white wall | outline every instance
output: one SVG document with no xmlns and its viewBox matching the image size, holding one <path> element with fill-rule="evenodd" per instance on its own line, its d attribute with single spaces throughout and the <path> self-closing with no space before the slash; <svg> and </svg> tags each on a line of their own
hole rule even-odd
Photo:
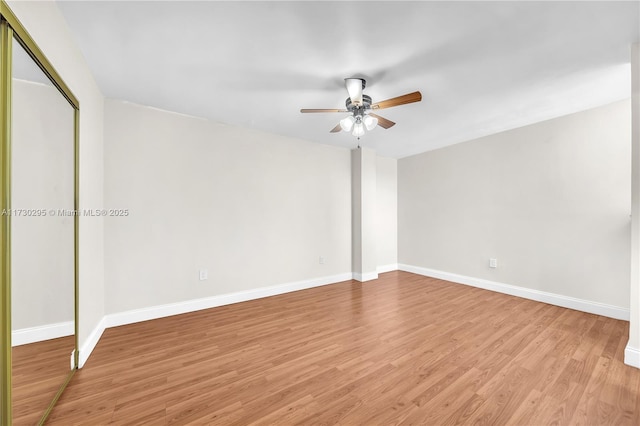
<svg viewBox="0 0 640 426">
<path fill-rule="evenodd" d="M 351 181 L 352 231 L 351 238 L 352 244 L 351 261 L 351 269 L 353 273 L 353 278 L 361 282 L 378 279 L 377 264 L 377 249 L 378 239 L 376 226 L 377 208 L 377 173 L 376 169 L 377 157 L 373 149 L 357 147 L 359 148 L 351 150 Z"/>
<path fill-rule="evenodd" d="M 630 104 L 628 100 L 399 160 L 398 166 L 399 242 L 399 263 L 498 282 L 629 309 L 630 216 Z M 488 268 L 489 258 L 498 258 L 498 269 Z"/>
<path fill-rule="evenodd" d="M 67 84 L 79 100 L 81 113 L 80 124 L 80 208 L 85 209 L 98 209 L 103 207 L 103 98 L 81 53 L 74 41 L 63 17 L 54 1 L 30 2 L 10 0 L 7 3 Z M 92 332 L 104 317 L 104 282 L 103 219 L 92 217 L 80 217 L 80 324 L 79 345 L 83 346 L 89 339 Z"/>
<path fill-rule="evenodd" d="M 632 149 L 632 182 L 631 186 L 632 214 L 630 282 L 630 320 L 629 339 L 625 354 L 625 362 L 636 367 L 640 368 L 640 43 L 634 43 L 631 48 L 631 61 L 632 99 L 631 103 Z"/>
<path fill-rule="evenodd" d="M 382 157 L 377 157 L 376 162 L 376 175 L 377 197 L 376 224 L 375 228 L 377 233 L 377 266 L 384 271 L 395 268 L 398 262 L 397 247 L 397 160 L 392 158 Z"/>
<path fill-rule="evenodd" d="M 106 304 L 108 313 L 115 313 L 351 272 L 351 213 L 350 154 L 347 150 L 220 124 L 115 100 L 107 100 L 105 110 L 105 205 L 110 208 L 129 209 L 129 217 L 108 217 L 105 222 Z M 199 268 L 208 268 L 208 281 L 198 281 Z M 325 264 L 318 263 L 321 256 L 325 258 Z"/>
<path fill-rule="evenodd" d="M 73 210 L 73 197 L 74 191 L 73 168 L 74 118 L 73 109 L 54 86 L 13 79 L 12 89 L 12 208 L 20 211 L 11 219 L 12 245 L 12 328 L 13 332 L 23 329 L 73 321 L 74 315 L 74 286 L 73 217 L 57 215 L 58 210 Z"/>
</svg>

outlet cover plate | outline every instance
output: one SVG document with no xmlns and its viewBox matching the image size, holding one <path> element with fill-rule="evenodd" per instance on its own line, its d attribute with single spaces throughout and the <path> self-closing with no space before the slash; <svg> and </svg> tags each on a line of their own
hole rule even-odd
<svg viewBox="0 0 640 426">
<path fill-rule="evenodd" d="M 207 280 L 208 278 L 208 270 L 206 269 L 200 269 L 199 272 L 199 279 L 200 281 Z"/>
</svg>

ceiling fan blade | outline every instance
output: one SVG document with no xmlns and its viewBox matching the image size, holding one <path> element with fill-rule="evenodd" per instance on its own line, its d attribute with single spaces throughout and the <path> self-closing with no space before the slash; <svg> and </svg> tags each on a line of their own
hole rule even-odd
<svg viewBox="0 0 640 426">
<path fill-rule="evenodd" d="M 341 127 L 340 123 L 334 127 L 330 132 L 331 133 L 336 133 L 341 131 L 342 130 Z"/>
<path fill-rule="evenodd" d="M 402 105 L 422 101 L 422 97 L 421 92 L 417 91 L 408 94 L 385 100 L 371 105 L 371 109 L 382 109 Z"/>
<path fill-rule="evenodd" d="M 395 125 L 396 123 L 392 121 L 373 113 L 369 113 L 370 116 L 375 117 L 378 121 L 378 126 L 383 127 L 381 128 L 387 129 Z"/>
<path fill-rule="evenodd" d="M 344 112 L 348 112 L 348 110 L 344 109 L 301 109 L 300 112 L 303 113 L 325 113 Z"/>
</svg>

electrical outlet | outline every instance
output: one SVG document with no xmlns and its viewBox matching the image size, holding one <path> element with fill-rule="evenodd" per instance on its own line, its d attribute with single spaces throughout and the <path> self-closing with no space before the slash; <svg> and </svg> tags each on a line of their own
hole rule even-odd
<svg viewBox="0 0 640 426">
<path fill-rule="evenodd" d="M 206 269 L 200 269 L 199 272 L 199 279 L 200 281 L 207 280 L 208 278 L 208 270 Z"/>
<path fill-rule="evenodd" d="M 492 268 L 497 268 L 497 259 L 491 258 L 489 260 L 489 267 Z"/>
<path fill-rule="evenodd" d="M 320 256 L 319 259 L 319 264 L 325 264 L 325 258 L 322 256 Z"/>
</svg>

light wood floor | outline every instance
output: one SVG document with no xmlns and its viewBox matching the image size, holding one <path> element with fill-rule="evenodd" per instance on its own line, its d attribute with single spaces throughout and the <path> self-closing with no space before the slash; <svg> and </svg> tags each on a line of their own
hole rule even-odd
<svg viewBox="0 0 640 426">
<path fill-rule="evenodd" d="M 107 330 L 83 370 L 77 373 L 50 416 L 50 424 L 219 424 L 223 425 L 266 424 L 427 424 L 503 424 L 526 425 L 559 424 L 640 425 L 640 370 L 623 365 L 623 351 L 627 341 L 628 323 L 407 273 L 393 271 L 367 283 L 348 282 L 162 319 Z"/>
<path fill-rule="evenodd" d="M 12 347 L 12 413 L 14 425 L 36 425 L 70 372 L 70 357 L 75 345 L 75 336 L 69 336 L 36 343 Z"/>
</svg>

